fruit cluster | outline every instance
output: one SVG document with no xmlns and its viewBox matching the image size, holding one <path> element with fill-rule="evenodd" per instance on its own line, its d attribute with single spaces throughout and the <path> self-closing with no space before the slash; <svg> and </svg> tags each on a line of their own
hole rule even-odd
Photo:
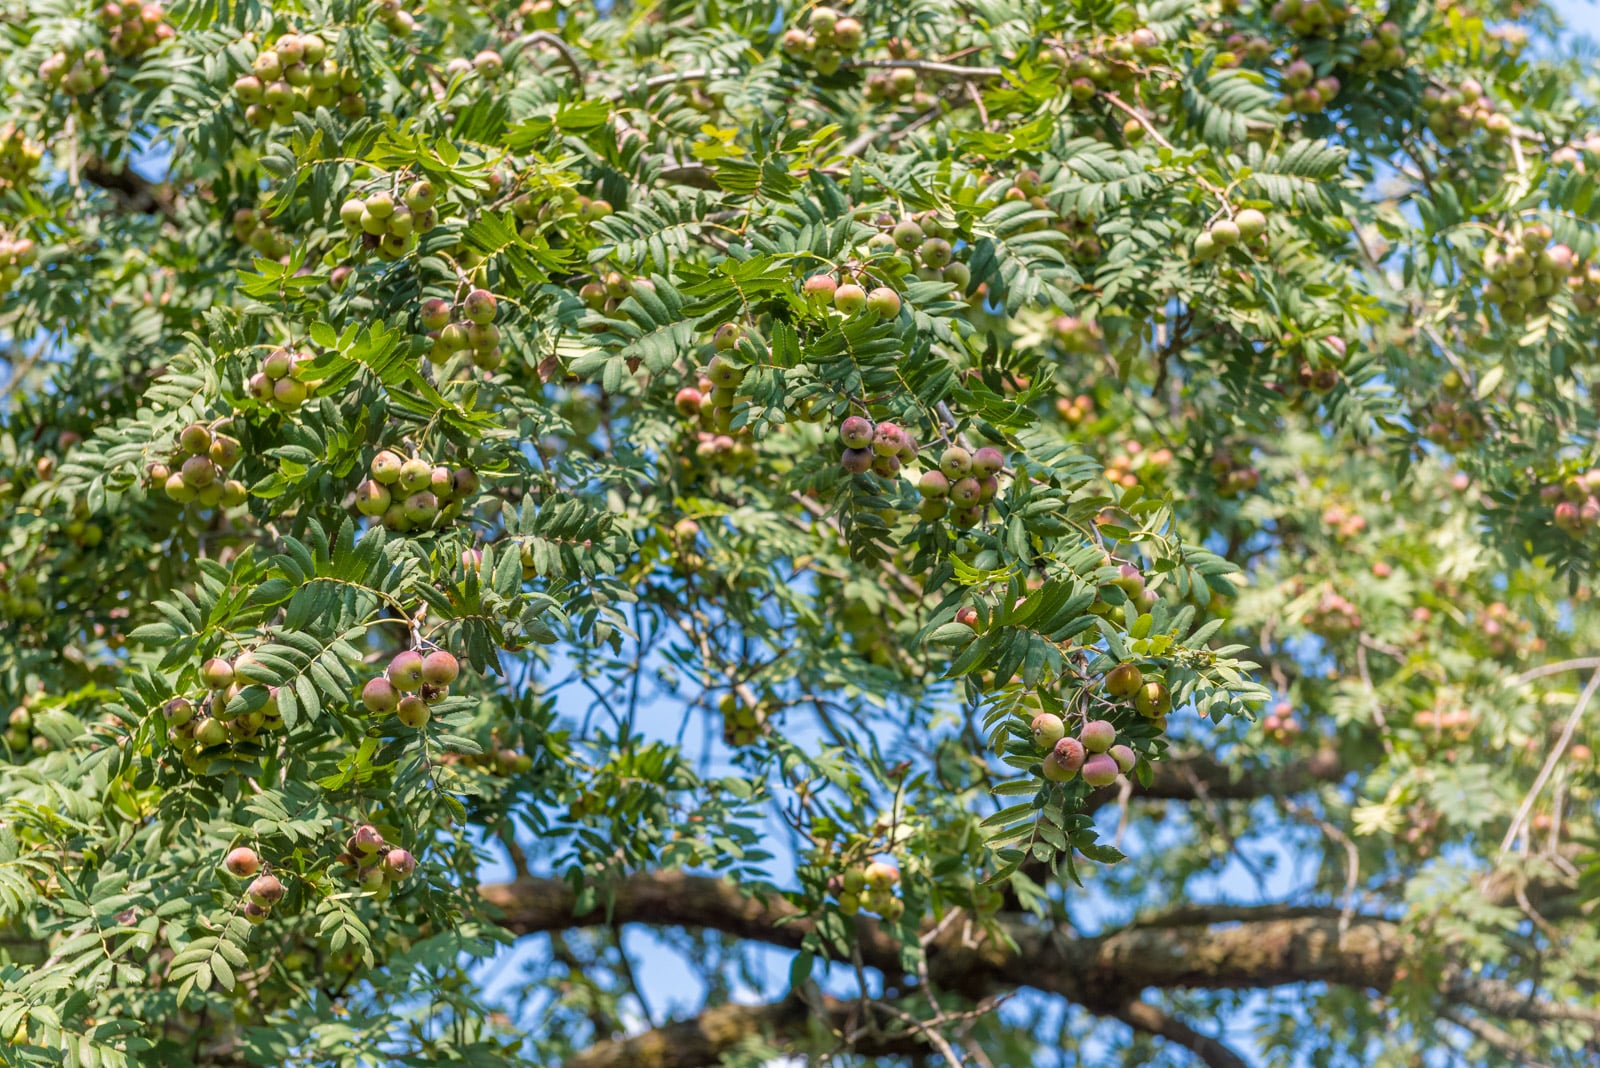
<svg viewBox="0 0 1600 1068">
<path fill-rule="evenodd" d="M 1209 471 L 1217 486 L 1218 493 L 1222 496 L 1232 498 L 1254 491 L 1260 483 L 1260 473 L 1258 469 L 1237 459 L 1230 452 L 1218 452 L 1209 462 Z"/>
<path fill-rule="evenodd" d="M 1197 260 L 1209 260 L 1236 246 L 1244 246 L 1248 252 L 1248 246 L 1257 242 L 1265 233 L 1268 221 L 1261 211 L 1251 208 L 1241 209 L 1231 217 L 1224 217 L 1213 220 L 1202 233 L 1195 238 L 1194 253 Z"/>
<path fill-rule="evenodd" d="M 384 24 L 391 34 L 397 37 L 407 37 L 415 30 L 415 17 L 404 6 L 402 0 L 375 0 L 374 6 L 378 18 Z"/>
<path fill-rule="evenodd" d="M 504 60 L 499 52 L 492 50 L 484 50 L 477 53 L 473 58 L 459 57 L 453 58 L 446 64 L 445 71 L 447 77 L 453 78 L 457 76 L 474 73 L 487 80 L 496 80 L 504 71 Z"/>
<path fill-rule="evenodd" d="M 438 217 L 434 207 L 438 197 L 431 182 L 419 180 L 411 184 L 396 203 L 396 193 L 381 191 L 348 199 L 340 207 L 340 221 L 352 234 L 359 233 L 364 248 L 375 251 L 386 262 L 398 261 L 412 246 L 417 236 L 428 233 L 437 226 Z M 493 298 L 489 297 L 489 320 L 493 318 Z"/>
<path fill-rule="evenodd" d="M 1085 393 L 1070 397 L 1058 397 L 1055 403 L 1056 414 L 1070 426 L 1076 427 L 1094 416 L 1096 409 L 1094 399 Z"/>
<path fill-rule="evenodd" d="M 1341 539 L 1353 538 L 1364 532 L 1367 526 L 1366 518 L 1360 512 L 1348 510 L 1339 504 L 1332 504 L 1325 508 L 1320 517 L 1322 525 L 1335 537 Z"/>
<path fill-rule="evenodd" d="M 41 587 L 39 576 L 32 570 L 9 568 L 0 563 L 0 579 L 4 580 L 0 588 L 0 611 L 7 620 L 42 617 L 46 611 L 43 599 L 39 596 Z"/>
<path fill-rule="evenodd" d="M 930 521 L 948 516 L 957 528 L 972 527 L 982 520 L 985 507 L 999 494 L 998 476 L 1004 465 L 1004 456 L 998 449 L 986 446 L 970 452 L 964 447 L 953 445 L 941 452 L 938 469 L 924 472 L 916 486 L 923 499 L 918 515 Z M 875 452 L 878 448 L 883 424 L 878 424 L 871 443 Z M 915 443 L 906 438 L 913 459 L 916 451 Z"/>
<path fill-rule="evenodd" d="M 1268 11 L 1269 18 L 1297 36 L 1305 37 L 1322 35 L 1333 36 L 1338 34 L 1350 17 L 1351 12 L 1344 0 L 1278 0 Z"/>
<path fill-rule="evenodd" d="M 820 311 L 829 307 L 850 318 L 867 311 L 885 318 L 893 318 L 899 314 L 902 303 L 898 292 L 886 286 L 877 286 L 869 291 L 855 280 L 843 280 L 829 272 L 810 276 L 802 284 L 802 295 L 812 308 Z"/>
<path fill-rule="evenodd" d="M 375 715 L 395 714 L 403 726 L 413 729 L 422 729 L 431 720 L 431 707 L 448 697 L 448 686 L 460 675 L 460 663 L 450 652 L 437 649 L 426 654 L 408 648 L 392 657 L 383 674 L 368 681 L 361 690 L 361 701 L 366 710 Z"/>
<path fill-rule="evenodd" d="M 894 888 L 900 881 L 900 872 L 895 865 L 881 861 L 875 861 L 863 866 L 850 868 L 830 881 L 830 888 L 836 896 L 842 914 L 853 917 L 863 910 L 873 913 L 890 922 L 898 920 L 904 914 L 905 902 L 894 894 Z"/>
<path fill-rule="evenodd" d="M 902 66 L 888 69 L 873 70 L 867 75 L 863 87 L 864 100 L 876 102 L 889 102 L 908 98 L 914 103 L 920 103 L 922 82 L 917 69 Z"/>
<path fill-rule="evenodd" d="M 1263 730 L 1270 739 L 1281 744 L 1287 744 L 1300 734 L 1301 727 L 1294 715 L 1293 708 L 1286 702 L 1278 702 L 1262 721 Z"/>
<path fill-rule="evenodd" d="M 1082 724 L 1077 737 L 1066 736 L 1066 723 L 1055 713 L 1041 712 L 1030 724 L 1034 740 L 1046 753 L 1042 765 L 1042 774 L 1049 782 L 1064 783 L 1079 777 L 1090 787 L 1109 786 L 1121 774 L 1131 771 L 1137 763 L 1137 756 L 1129 746 L 1116 744 L 1117 732 L 1115 726 L 1108 720 L 1093 720 Z"/>
<path fill-rule="evenodd" d="M 208 694 L 197 702 L 181 696 L 173 698 L 162 709 L 168 729 L 168 740 L 182 755 L 186 766 L 195 771 L 205 770 L 206 762 L 203 750 L 215 749 L 235 741 L 249 741 L 263 731 L 281 731 L 284 723 L 277 707 L 275 689 L 269 690 L 267 700 L 259 707 L 230 714 L 227 707 L 240 692 L 233 664 L 222 658 L 212 658 L 201 667 L 202 680 L 208 688 Z"/>
<path fill-rule="evenodd" d="M 346 866 L 346 877 L 360 885 L 362 889 L 381 899 L 388 896 L 394 885 L 405 880 L 416 870 L 416 860 L 408 850 L 387 844 L 376 827 L 369 824 L 360 824 L 346 841 L 342 852 L 336 860 Z"/>
<path fill-rule="evenodd" d="M 879 215 L 876 221 L 881 231 L 867 242 L 868 251 L 893 248 L 907 259 L 920 279 L 952 283 L 958 293 L 965 293 L 970 283 L 970 270 L 966 263 L 956 259 L 956 242 L 960 235 L 954 226 L 941 219 L 936 212 L 928 211 L 911 218 L 896 219 L 887 213 Z"/>
<path fill-rule="evenodd" d="M 281 36 L 256 56 L 250 73 L 237 78 L 232 88 L 235 99 L 245 107 L 245 120 L 253 128 L 260 129 L 292 123 L 296 114 L 322 108 L 337 108 L 347 118 L 356 118 L 366 114 L 366 103 L 360 92 L 362 85 L 360 77 L 354 70 L 341 69 L 336 59 L 330 56 L 328 44 L 315 34 L 289 34 Z"/>
<path fill-rule="evenodd" d="M 719 700 L 718 709 L 723 719 L 723 739 L 728 746 L 741 747 L 755 744 L 766 729 L 766 710 L 759 705 L 750 705 L 731 691 Z"/>
<path fill-rule="evenodd" d="M 10 712 L 4 736 L 6 747 L 14 756 L 40 755 L 50 750 L 50 742 L 44 735 L 35 732 L 34 706 L 36 694 L 27 694 L 21 703 Z"/>
<path fill-rule="evenodd" d="M 159 3 L 142 0 L 108 0 L 99 11 L 101 24 L 107 31 L 112 54 L 121 57 L 137 57 L 174 37 L 174 30 L 166 18 L 166 13 Z"/>
<path fill-rule="evenodd" d="M 1103 330 L 1096 320 L 1061 314 L 1052 320 L 1049 327 L 1050 334 L 1066 353 L 1081 354 L 1097 351 L 1102 345 L 1104 340 Z M 1092 401 L 1088 407 L 1092 411 Z"/>
<path fill-rule="evenodd" d="M 20 278 L 22 270 L 32 265 L 37 261 L 38 251 L 34 241 L 27 238 L 11 238 L 0 230 L 0 295 L 12 288 Z"/>
<path fill-rule="evenodd" d="M 253 208 L 240 208 L 234 212 L 232 227 L 235 239 L 248 245 L 259 254 L 270 259 L 283 259 L 289 256 L 293 246 L 291 242 L 274 227 L 262 219 Z"/>
<path fill-rule="evenodd" d="M 1362 625 L 1362 619 L 1359 611 L 1354 604 L 1341 595 L 1331 590 L 1326 590 L 1321 594 L 1316 603 L 1304 612 L 1300 621 L 1307 629 L 1326 638 L 1337 638 L 1346 636 L 1360 630 Z"/>
<path fill-rule="evenodd" d="M 502 743 L 497 734 L 491 732 L 490 745 L 481 753 L 444 753 L 440 758 L 443 763 L 457 764 L 483 771 L 491 775 L 502 777 L 529 772 L 533 765 L 533 758 L 525 752 Z"/>
<path fill-rule="evenodd" d="M 1107 462 L 1105 477 L 1115 486 L 1127 489 L 1140 485 L 1154 486 L 1162 483 L 1174 460 L 1174 456 L 1170 449 L 1163 447 L 1152 450 L 1145 450 L 1141 442 L 1131 439 L 1124 443 L 1122 451 L 1114 454 Z"/>
<path fill-rule="evenodd" d="M 1285 114 L 1296 112 L 1303 114 L 1314 114 L 1323 111 L 1338 95 L 1342 88 L 1340 80 L 1331 74 L 1318 78 L 1312 65 L 1303 59 L 1295 59 L 1283 67 L 1280 77 L 1281 94 L 1276 105 L 1278 111 Z"/>
<path fill-rule="evenodd" d="M 256 850 L 241 846 L 233 849 L 225 856 L 222 866 L 232 876 L 239 879 L 252 879 L 246 890 L 245 918 L 252 924 L 261 924 L 268 918 L 271 908 L 283 899 L 286 891 L 281 881 L 269 872 L 262 872 L 262 861 Z"/>
<path fill-rule="evenodd" d="M 482 289 L 472 289 L 458 306 L 443 298 L 432 298 L 422 301 L 419 310 L 419 323 L 432 343 L 425 356 L 434 365 L 443 365 L 460 352 L 469 351 L 473 365 L 485 371 L 493 371 L 502 364 L 502 355 L 499 348 L 500 332 L 494 321 L 497 315 L 497 301 L 491 293 Z M 423 209 L 429 215 L 432 209 Z"/>
<path fill-rule="evenodd" d="M 375 455 L 369 467 L 371 478 L 360 483 L 356 489 L 354 505 L 360 513 L 371 518 L 380 518 L 387 528 L 399 532 L 428 529 L 440 521 L 449 521 L 459 515 L 465 501 L 479 490 L 479 476 L 470 468 L 453 468 L 433 464 L 416 456 L 406 459 L 392 450 L 384 449 Z"/>
<path fill-rule="evenodd" d="M 1002 193 L 1002 200 L 1025 201 L 1033 208 L 1053 215 L 1053 221 L 1036 219 L 1026 225 L 1025 231 L 1037 231 L 1052 228 L 1071 238 L 1061 249 L 1078 265 L 1094 264 L 1103 254 L 1103 247 L 1097 234 L 1095 221 L 1092 217 L 1070 212 L 1060 212 L 1051 205 L 1046 197 L 1049 187 L 1038 171 L 1029 168 L 1018 173 Z"/>
<path fill-rule="evenodd" d="M 783 34 L 780 45 L 785 55 L 796 61 L 809 63 L 819 74 L 828 75 L 837 72 L 845 58 L 858 51 L 864 41 L 864 29 L 859 21 L 826 6 L 818 6 L 811 10 L 806 31 L 794 26 Z"/>
<path fill-rule="evenodd" d="M 1558 484 L 1543 486 L 1540 491 L 1541 500 L 1553 504 L 1551 520 L 1555 526 L 1576 538 L 1600 525 L 1600 467 L 1567 478 Z"/>
<path fill-rule="evenodd" d="M 20 128 L 10 121 L 0 126 L 0 189 L 10 185 L 20 185 L 28 180 L 43 157 L 43 147 L 28 140 Z"/>
<path fill-rule="evenodd" d="M 1402 43 L 1402 32 L 1400 27 L 1392 21 L 1384 21 L 1377 26 L 1373 32 L 1358 42 L 1359 68 L 1366 71 L 1393 70 L 1404 67 L 1408 54 Z"/>
<path fill-rule="evenodd" d="M 1159 46 L 1159 39 L 1152 29 L 1141 27 L 1123 37 L 1105 38 L 1087 43 L 1079 41 L 1051 44 L 1041 55 L 1041 63 L 1057 71 L 1057 80 L 1067 88 L 1073 102 L 1081 104 L 1091 100 L 1098 92 L 1118 89 L 1134 81 L 1138 74 L 1135 58 Z"/>
<path fill-rule="evenodd" d="M 300 379 L 301 369 L 313 360 L 312 353 L 280 347 L 274 349 L 262 360 L 259 370 L 251 375 L 247 382 L 247 390 L 251 397 L 264 404 L 270 404 L 283 412 L 291 412 L 299 408 L 309 396 L 309 386 Z"/>
<path fill-rule="evenodd" d="M 168 498 L 180 504 L 197 503 L 204 507 L 235 507 L 245 502 L 249 493 L 242 482 L 227 477 L 228 470 L 239 460 L 241 445 L 237 439 L 195 422 L 183 428 L 179 435 L 178 446 L 166 459 L 151 462 L 145 470 L 150 486 L 160 485 Z"/>
<path fill-rule="evenodd" d="M 82 95 L 104 86 L 110 78 L 111 68 L 104 51 L 98 48 L 89 49 L 58 50 L 41 62 L 38 68 L 38 76 L 44 83 L 70 95 Z"/>
<path fill-rule="evenodd" d="M 1434 443 L 1455 450 L 1470 447 L 1482 436 L 1485 428 L 1482 419 L 1474 409 L 1475 398 L 1471 397 L 1460 375 L 1452 369 L 1443 376 L 1439 395 L 1433 398 L 1420 413 L 1421 436 Z"/>
<path fill-rule="evenodd" d="M 1426 115 L 1426 125 L 1441 145 L 1452 147 L 1462 142 L 1476 130 L 1482 130 L 1495 139 L 1503 139 L 1513 131 L 1510 117 L 1496 111 L 1493 103 L 1484 93 L 1482 85 L 1473 79 L 1466 79 L 1459 87 L 1442 89 L 1432 86 L 1425 88 L 1421 96 L 1421 105 Z"/>
<path fill-rule="evenodd" d="M 1545 641 L 1534 633 L 1532 624 L 1527 618 L 1516 615 L 1504 602 L 1493 602 L 1486 608 L 1478 625 L 1482 635 L 1486 640 L 1490 655 L 1501 658 L 1519 658 L 1527 654 L 1542 651 Z"/>
<path fill-rule="evenodd" d="M 1552 242 L 1552 230 L 1544 224 L 1534 224 L 1512 232 L 1500 244 L 1485 251 L 1483 265 L 1488 281 L 1483 291 L 1484 302 L 1496 306 L 1505 322 L 1516 323 L 1548 311 L 1551 298 L 1565 287 L 1571 286 L 1575 292 L 1590 289 L 1584 266 L 1569 246 Z"/>
<path fill-rule="evenodd" d="M 1470 711 L 1460 707 L 1448 709 L 1424 709 L 1414 713 L 1413 724 L 1418 728 L 1451 734 L 1458 741 L 1466 741 L 1470 736 L 1477 721 Z"/>
</svg>

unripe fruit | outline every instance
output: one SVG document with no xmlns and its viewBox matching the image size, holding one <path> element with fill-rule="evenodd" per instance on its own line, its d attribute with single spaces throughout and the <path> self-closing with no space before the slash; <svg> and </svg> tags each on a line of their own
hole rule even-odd
<svg viewBox="0 0 1600 1068">
<path fill-rule="evenodd" d="M 422 303 L 419 316 L 421 326 L 426 331 L 440 330 L 450 323 L 452 310 L 450 303 L 440 298 L 430 298 Z"/>
<path fill-rule="evenodd" d="M 282 899 L 285 894 L 285 889 L 282 883 L 274 876 L 270 874 L 264 874 L 255 878 L 246 890 L 247 895 L 252 902 L 263 907 L 270 907 Z"/>
<path fill-rule="evenodd" d="M 1125 774 L 1132 771 L 1137 762 L 1137 756 L 1131 748 L 1125 745 L 1113 745 L 1107 754 L 1112 757 L 1121 773 Z"/>
<path fill-rule="evenodd" d="M 940 471 L 928 471 L 923 473 L 918 482 L 918 490 L 921 496 L 926 499 L 939 499 L 948 496 L 950 485 L 949 481 Z"/>
<path fill-rule="evenodd" d="M 224 744 L 228 738 L 228 732 L 226 726 L 217 718 L 205 718 L 195 727 L 194 736 L 196 743 L 203 748 L 210 748 Z"/>
<path fill-rule="evenodd" d="M 379 192 L 366 197 L 364 201 L 365 212 L 378 219 L 387 219 L 395 211 L 395 206 L 392 196 L 386 192 Z"/>
<path fill-rule="evenodd" d="M 1004 458 L 998 449 L 991 447 L 984 447 L 977 450 L 972 456 L 972 476 L 981 480 L 995 475 L 1004 467 Z"/>
<path fill-rule="evenodd" d="M 885 287 L 877 287 L 871 291 L 867 298 L 867 307 L 875 314 L 884 318 L 891 318 L 897 316 L 901 309 L 901 300 L 898 294 L 892 289 Z"/>
<path fill-rule="evenodd" d="M 453 473 L 449 468 L 442 466 L 436 466 L 432 468 L 428 491 L 434 494 L 441 502 L 450 500 L 454 495 L 454 486 Z"/>
<path fill-rule="evenodd" d="M 283 348 L 274 349 L 262 362 L 262 371 L 269 379 L 276 380 L 283 378 L 289 374 L 294 364 L 293 358 L 287 349 Z"/>
<path fill-rule="evenodd" d="M 361 200 L 353 198 L 342 203 L 340 210 L 340 218 L 343 225 L 352 230 L 361 229 L 363 216 L 367 214 L 365 203 Z"/>
<path fill-rule="evenodd" d="M 397 484 L 402 492 L 409 494 L 424 490 L 430 484 L 432 468 L 427 462 L 418 458 L 413 458 L 403 462 L 399 472 Z"/>
<path fill-rule="evenodd" d="M 1117 734 L 1115 726 L 1107 720 L 1094 720 L 1085 724 L 1080 732 L 1080 740 L 1087 751 L 1091 753 L 1103 753 L 1114 744 Z"/>
<path fill-rule="evenodd" d="M 867 293 L 859 286 L 851 283 L 838 286 L 833 297 L 834 308 L 845 315 L 856 315 L 867 307 Z"/>
<path fill-rule="evenodd" d="M 441 650 L 437 650 L 430 653 L 424 658 L 421 670 L 423 681 L 436 686 L 447 686 L 458 677 L 460 668 L 457 660 L 451 653 Z"/>
<path fill-rule="evenodd" d="M 1044 711 L 1033 719 L 1031 727 L 1034 740 L 1042 749 L 1053 750 L 1055 746 L 1065 735 L 1065 726 L 1061 717 Z"/>
<path fill-rule="evenodd" d="M 896 225 L 891 232 L 891 236 L 896 246 L 904 250 L 914 250 L 923 244 L 926 235 L 920 226 L 916 222 L 908 220 Z"/>
<path fill-rule="evenodd" d="M 714 386 L 731 389 L 736 387 L 743 382 L 746 373 L 745 369 L 719 355 L 714 355 L 707 365 L 706 374 Z"/>
<path fill-rule="evenodd" d="M 197 490 L 209 485 L 216 480 L 216 465 L 207 456 L 192 456 L 185 460 L 182 466 L 181 476 L 184 483 Z"/>
<path fill-rule="evenodd" d="M 202 680 L 213 690 L 224 690 L 233 683 L 235 673 L 232 665 L 227 660 L 220 658 L 213 658 L 206 661 L 201 670 Z"/>
<path fill-rule="evenodd" d="M 247 847 L 236 847 L 227 854 L 223 862 L 223 866 L 228 873 L 239 878 L 247 878 L 256 874 L 260 866 L 260 858 L 254 850 Z"/>
<path fill-rule="evenodd" d="M 386 674 L 395 687 L 404 692 L 414 692 L 422 685 L 423 679 L 422 673 L 423 663 L 423 656 L 414 650 L 403 650 L 394 656 L 387 667 Z"/>
<path fill-rule="evenodd" d="M 439 502 L 433 493 L 425 490 L 408 495 L 403 503 L 404 515 L 407 521 L 418 526 L 430 525 L 437 517 L 439 512 Z"/>
<path fill-rule="evenodd" d="M 164 706 L 164 716 L 169 726 L 176 728 L 183 727 L 194 719 L 194 705 L 186 699 L 181 697 L 175 697 Z"/>
<path fill-rule="evenodd" d="M 239 458 L 241 446 L 238 440 L 228 435 L 218 434 L 213 437 L 209 451 L 210 459 L 220 467 L 231 467 Z"/>
<path fill-rule="evenodd" d="M 896 867 L 885 862 L 875 861 L 867 866 L 864 872 L 864 880 L 867 888 L 877 890 L 885 890 L 894 885 L 899 880 L 900 874 Z"/>
<path fill-rule="evenodd" d="M 905 446 L 905 432 L 896 424 L 887 421 L 877 424 L 874 430 L 871 445 L 872 451 L 879 457 L 898 456 Z"/>
<path fill-rule="evenodd" d="M 727 351 L 736 347 L 742 333 L 740 327 L 733 323 L 724 323 L 718 327 L 713 336 L 713 348 L 719 352 Z"/>
<path fill-rule="evenodd" d="M 497 78 L 504 70 L 504 62 L 500 54 L 491 50 L 480 51 L 474 58 L 472 65 L 479 75 L 487 79 Z"/>
<path fill-rule="evenodd" d="M 958 479 L 969 475 L 972 471 L 972 456 L 967 450 L 958 446 L 951 446 L 944 451 L 940 459 L 940 470 L 948 479 Z"/>
<path fill-rule="evenodd" d="M 198 424 L 190 424 L 181 431 L 179 437 L 180 443 L 186 451 L 197 456 L 203 455 L 208 452 L 211 442 L 211 433 L 205 426 Z"/>
<path fill-rule="evenodd" d="M 861 416 L 849 416 L 840 424 L 839 435 L 842 443 L 849 449 L 864 449 L 871 445 L 875 428 L 871 421 Z"/>
<path fill-rule="evenodd" d="M 1171 695 L 1163 683 L 1152 681 L 1143 683 L 1139 688 L 1135 698 L 1135 707 L 1140 714 L 1150 718 L 1155 718 L 1169 714 L 1171 707 Z"/>
<path fill-rule="evenodd" d="M 486 290 L 476 289 L 468 294 L 463 303 L 464 314 L 474 322 L 484 324 L 493 323 L 497 312 L 497 302 L 494 296 Z"/>
<path fill-rule="evenodd" d="M 307 387 L 303 383 L 287 377 L 280 379 L 274 383 L 273 392 L 274 403 L 280 407 L 287 408 L 295 407 L 304 401 L 308 393 Z"/>
<path fill-rule="evenodd" d="M 969 476 L 957 480 L 950 485 L 949 496 L 952 505 L 958 508 L 969 508 L 978 504 L 982 493 L 982 488 L 977 480 Z"/>
<path fill-rule="evenodd" d="M 704 398 L 698 390 L 691 387 L 684 387 L 677 392 L 674 399 L 674 404 L 680 414 L 687 416 L 693 416 L 698 414 Z"/>
<path fill-rule="evenodd" d="M 1117 698 L 1127 698 L 1137 694 L 1143 683 L 1142 674 L 1136 665 L 1125 663 L 1112 668 L 1105 676 L 1105 688 L 1108 694 Z"/>
<path fill-rule="evenodd" d="M 949 242 L 941 238 L 930 238 L 921 243 L 919 255 L 924 265 L 933 268 L 943 268 L 951 262 L 953 255 L 953 251 Z"/>
<path fill-rule="evenodd" d="M 1108 786 L 1115 782 L 1120 773 L 1116 760 L 1107 754 L 1099 753 L 1087 758 L 1081 769 L 1081 774 L 1085 783 L 1093 787 L 1101 787 Z"/>
<path fill-rule="evenodd" d="M 1266 230 L 1267 220 L 1264 214 L 1258 210 L 1248 208 L 1241 211 L 1236 215 L 1234 220 L 1241 238 L 1246 241 L 1253 240 Z"/>
<path fill-rule="evenodd" d="M 394 684 L 388 678 L 377 677 L 368 681 L 363 688 L 361 698 L 364 706 L 370 713 L 382 715 L 394 711 L 400 700 L 400 695 Z"/>
<path fill-rule="evenodd" d="M 370 471 L 374 479 L 380 483 L 387 485 L 395 484 L 399 480 L 405 461 L 398 453 L 385 449 L 376 454 L 370 464 Z"/>
<path fill-rule="evenodd" d="M 477 493 L 481 484 L 480 479 L 476 472 L 469 468 L 457 468 L 452 475 L 452 495 L 455 499 L 460 500 Z"/>
<path fill-rule="evenodd" d="M 268 908 L 253 901 L 248 901 L 243 910 L 243 915 L 251 925 L 259 925 L 265 922 L 270 913 Z"/>
<path fill-rule="evenodd" d="M 431 712 L 425 699 L 416 694 L 407 694 L 399 700 L 396 713 L 401 724 L 412 729 L 420 729 L 428 723 L 431 717 Z"/>
<path fill-rule="evenodd" d="M 874 455 L 871 450 L 864 448 L 846 448 L 841 455 L 841 467 L 848 473 L 853 475 L 864 474 L 872 468 L 874 460 Z"/>
</svg>

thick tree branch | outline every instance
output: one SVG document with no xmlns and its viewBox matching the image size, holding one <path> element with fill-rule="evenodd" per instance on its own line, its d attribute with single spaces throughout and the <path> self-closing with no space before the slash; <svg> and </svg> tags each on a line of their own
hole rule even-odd
<svg viewBox="0 0 1600 1068">
<path fill-rule="evenodd" d="M 113 170 L 99 157 L 92 157 L 80 163 L 79 176 L 110 193 L 122 211 L 160 215 L 169 222 L 176 222 L 177 216 L 175 196 L 170 186 L 151 182 L 129 169 Z"/>
<path fill-rule="evenodd" d="M 1133 796 L 1161 800 L 1251 800 L 1268 796 L 1286 796 L 1339 780 L 1346 774 L 1337 754 L 1330 750 L 1320 750 L 1304 758 L 1279 767 L 1243 770 L 1236 765 L 1222 762 L 1210 757 L 1196 755 L 1152 763 L 1153 778 L 1149 787 L 1135 786 Z M 1091 794 L 1088 804 L 1090 812 L 1118 799 L 1118 788 L 1110 785 Z"/>
<path fill-rule="evenodd" d="M 1139 1000 L 1133 1000 L 1109 1013 L 1136 1030 L 1161 1037 L 1191 1051 L 1210 1068 L 1250 1068 L 1243 1058 L 1221 1041 L 1196 1031 L 1185 1023 L 1150 1004 Z"/>
</svg>

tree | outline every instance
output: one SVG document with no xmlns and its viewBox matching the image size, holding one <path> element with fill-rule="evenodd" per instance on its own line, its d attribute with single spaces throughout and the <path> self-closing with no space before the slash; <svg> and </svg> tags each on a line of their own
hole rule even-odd
<svg viewBox="0 0 1600 1068">
<path fill-rule="evenodd" d="M 852 4 L 261 0 L 0 3 L 0 338 L 4 359 L 0 680 L 10 711 L 0 783 L 0 1030 L 10 1064 L 752 1066 L 797 1053 L 863 1064 L 1580 1065 L 1600 1054 L 1594 700 L 1600 470 L 1594 385 L 1600 281 L 1594 64 L 1560 57 L 1553 14 L 1528 3 L 1347 4 L 1339 0 Z M 699 1015 L 666 1020 L 642 996 L 621 930 L 648 927 L 707 983 Z M 517 939 L 543 939 L 517 1008 L 488 995 L 483 962 Z M 772 952 L 786 975 L 764 1004 L 738 997 Z"/>
</svg>

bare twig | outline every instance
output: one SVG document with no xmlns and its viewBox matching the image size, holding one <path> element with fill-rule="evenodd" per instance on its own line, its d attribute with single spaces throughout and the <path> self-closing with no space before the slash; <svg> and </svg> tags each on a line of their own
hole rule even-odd
<svg viewBox="0 0 1600 1068">
<path fill-rule="evenodd" d="M 1528 794 L 1525 798 L 1500 845 L 1499 855 L 1503 858 L 1518 837 L 1537 799 L 1568 747 L 1578 724 L 1595 694 L 1600 688 L 1600 670 L 1596 670 L 1581 693 L 1564 725 L 1561 735 L 1549 753 L 1541 770 Z"/>
</svg>

